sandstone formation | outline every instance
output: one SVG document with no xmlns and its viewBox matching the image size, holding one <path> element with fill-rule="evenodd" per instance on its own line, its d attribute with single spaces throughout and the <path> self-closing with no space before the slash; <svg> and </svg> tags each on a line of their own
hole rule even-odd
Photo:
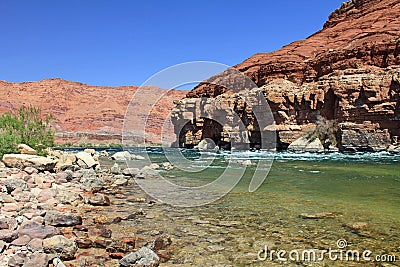
<svg viewBox="0 0 400 267">
<path fill-rule="evenodd" d="M 12 83 L 0 80 L 0 114 L 9 111 L 16 111 L 19 107 L 32 105 L 42 108 L 44 114 L 52 113 L 56 119 L 53 123 L 56 133 L 56 141 L 60 143 L 68 142 L 93 143 L 120 143 L 124 116 L 128 105 L 138 87 L 134 86 L 109 87 L 88 85 L 81 83 L 68 81 L 56 78 L 57 79 L 47 79 L 37 82 Z M 151 94 L 162 96 L 160 100 L 154 107 L 151 114 L 144 114 L 145 107 L 139 103 L 135 109 L 137 113 L 132 120 L 138 123 L 144 123 L 145 116 L 150 115 L 147 123 L 150 143 L 160 135 L 161 126 L 173 106 L 173 101 L 182 98 L 186 92 L 175 90 L 168 91 L 154 87 L 149 87 L 147 91 Z"/>
<path fill-rule="evenodd" d="M 380 1 L 362 0 L 354 0 L 345 3 L 330 15 L 322 30 L 303 40 L 292 43 L 275 52 L 256 54 L 233 68 L 243 73 L 254 82 L 254 86 L 238 81 L 227 73 L 218 75 L 200 84 L 187 94 L 186 99 L 176 103 L 173 115 L 173 121 L 180 146 L 193 147 L 206 137 L 226 147 L 232 142 L 231 129 L 234 123 L 221 124 L 206 116 L 215 114 L 204 111 L 204 105 L 211 103 L 211 99 L 217 100 L 237 113 L 246 128 L 235 132 L 239 134 L 247 133 L 247 137 L 239 139 L 254 148 L 264 148 L 262 137 L 272 131 L 276 131 L 276 149 L 285 149 L 292 143 L 302 137 L 315 144 L 318 137 L 325 150 L 358 151 L 375 151 L 386 150 L 390 144 L 398 146 L 400 131 L 400 0 L 384 0 Z M 259 127 L 259 122 L 254 117 L 254 109 L 244 101 L 242 96 L 254 91 L 256 86 L 262 92 L 268 102 L 275 122 L 267 127 Z"/>
<path fill-rule="evenodd" d="M 53 169 L 57 163 L 57 161 L 52 159 L 40 156 L 23 154 L 5 154 L 2 159 L 2 161 L 7 167 L 16 168 L 33 167 L 39 170 L 45 171 L 46 170 L 48 171 Z"/>
</svg>

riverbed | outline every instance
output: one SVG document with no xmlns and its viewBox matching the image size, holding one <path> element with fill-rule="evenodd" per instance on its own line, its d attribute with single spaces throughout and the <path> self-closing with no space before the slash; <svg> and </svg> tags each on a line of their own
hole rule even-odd
<svg viewBox="0 0 400 267">
<path fill-rule="evenodd" d="M 135 183 L 115 191 L 111 196 L 113 205 L 88 212 L 86 217 L 103 215 L 109 218 L 124 217 L 134 214 L 131 220 L 126 220 L 110 225 L 114 238 L 134 236 L 144 244 L 154 236 L 161 234 L 170 236 L 172 240 L 171 259 L 160 266 L 279 266 L 283 264 L 290 266 L 377 266 L 372 261 L 376 255 L 392 255 L 400 261 L 400 156 L 383 153 L 346 154 L 278 153 L 261 152 L 245 152 L 232 154 L 228 152 L 208 152 L 204 154 L 191 150 L 181 150 L 182 154 L 192 162 L 193 167 L 200 166 L 211 159 L 211 165 L 199 172 L 187 172 L 176 168 L 170 171 L 160 170 L 159 174 L 174 183 L 186 186 L 197 186 L 207 184 L 221 175 L 231 160 L 242 161 L 251 160 L 252 166 L 243 166 L 246 170 L 241 180 L 232 191 L 218 200 L 204 206 L 183 208 L 163 203 L 148 195 Z M 326 257 L 323 262 L 305 262 L 300 259 L 284 262 L 276 257 L 263 259 L 265 248 L 286 251 L 313 249 L 318 251 L 332 249 L 372 251 L 371 260 L 362 259 L 349 261 L 332 260 Z M 265 180 L 256 192 L 248 192 L 249 184 L 259 161 L 268 160 L 272 158 L 273 162 Z M 166 161 L 165 153 L 160 147 L 146 149 L 131 149 L 130 152 L 139 155 L 148 155 L 152 163 L 161 164 Z M 103 166 L 111 166 L 114 162 L 107 160 L 102 160 Z M 339 248 L 338 240 L 344 242 L 345 246 Z M 128 165 L 141 164 L 137 161 Z"/>
</svg>

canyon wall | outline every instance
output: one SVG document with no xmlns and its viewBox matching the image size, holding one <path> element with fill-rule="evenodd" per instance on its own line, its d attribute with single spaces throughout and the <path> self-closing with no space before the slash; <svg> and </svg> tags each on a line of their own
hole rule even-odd
<svg viewBox="0 0 400 267">
<path fill-rule="evenodd" d="M 0 114 L 9 111 L 16 111 L 19 107 L 32 105 L 42 108 L 43 115 L 53 113 L 55 120 L 51 123 L 56 131 L 56 142 L 60 143 L 107 144 L 113 143 L 120 144 L 122 137 L 122 131 L 125 113 L 130 102 L 138 87 L 134 86 L 109 87 L 103 86 L 93 86 L 77 82 L 72 82 L 56 78 L 33 82 L 13 83 L 0 80 Z M 161 132 L 161 128 L 173 105 L 174 100 L 180 99 L 185 95 L 183 91 L 172 90 L 168 91 L 157 87 L 146 87 L 145 93 L 160 96 L 160 100 L 154 105 L 151 114 L 147 114 L 147 108 L 144 103 L 136 103 L 134 118 L 130 119 L 138 124 L 147 122 L 147 143 L 158 142 Z"/>
<path fill-rule="evenodd" d="M 203 82 L 189 92 L 183 100 L 176 102 L 172 117 L 178 139 L 176 144 L 182 147 L 193 147 L 206 138 L 228 149 L 232 141 L 230 135 L 237 122 L 227 122 L 225 126 L 212 119 L 213 112 L 201 113 L 202 105 L 211 99 L 220 101 L 239 116 L 245 127 L 235 133 L 247 135 L 239 139 L 249 147 L 263 148 L 263 136 L 272 137 L 271 132 L 276 132 L 276 149 L 283 149 L 321 151 L 379 151 L 398 146 L 400 139 L 400 30 L 400 0 L 355 0 L 345 3 L 331 14 L 322 29 L 306 39 L 292 43 L 275 52 L 257 54 L 234 67 L 252 80 L 255 86 L 232 82 L 230 75 L 217 75 L 218 79 L 212 79 Z M 256 86 L 267 100 L 275 122 L 265 127 L 260 127 L 252 109 L 240 96 L 255 90 Z"/>
</svg>

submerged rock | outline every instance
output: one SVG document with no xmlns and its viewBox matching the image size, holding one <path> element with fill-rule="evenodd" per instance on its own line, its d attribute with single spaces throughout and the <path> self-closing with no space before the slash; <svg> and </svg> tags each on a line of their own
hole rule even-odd
<svg viewBox="0 0 400 267">
<path fill-rule="evenodd" d="M 47 225 L 57 226 L 68 227 L 82 224 L 82 218 L 80 215 L 68 213 L 63 213 L 56 211 L 48 211 L 45 216 L 44 218 Z"/>
<path fill-rule="evenodd" d="M 108 206 L 110 205 L 110 201 L 109 197 L 103 194 L 97 193 L 96 193 L 88 199 L 88 203 L 95 206 Z"/>
<path fill-rule="evenodd" d="M 320 212 L 322 213 L 311 214 L 303 213 L 299 215 L 300 218 L 305 219 L 319 219 L 334 218 L 338 216 L 334 213 L 328 212 Z"/>
<path fill-rule="evenodd" d="M 47 267 L 49 262 L 50 261 L 52 257 L 49 255 L 42 252 L 37 252 L 39 251 L 35 252 L 25 261 L 23 267 L 33 267 L 31 266 L 40 267 Z"/>
<path fill-rule="evenodd" d="M 38 223 L 34 222 L 25 222 L 18 230 L 18 236 L 20 236 L 27 235 L 33 239 L 36 238 L 42 239 L 54 236 L 55 235 L 59 235 L 60 231 L 56 228 L 52 226 L 44 226 Z"/>
<path fill-rule="evenodd" d="M 147 267 L 158 266 L 160 259 L 158 255 L 152 250 L 146 247 L 143 247 L 136 252 L 130 253 L 120 260 L 120 265 L 126 267 L 132 266 L 143 267 Z"/>
<path fill-rule="evenodd" d="M 46 253 L 51 253 L 57 255 L 60 259 L 69 260 L 73 259 L 75 258 L 75 254 L 77 250 L 77 248 L 76 243 L 61 235 L 57 235 L 50 238 L 47 238 L 43 240 L 43 248 Z"/>
<path fill-rule="evenodd" d="M 369 224 L 365 222 L 354 222 L 356 223 L 351 223 L 344 225 L 348 228 L 354 231 L 356 231 L 365 230 L 369 228 Z"/>
</svg>

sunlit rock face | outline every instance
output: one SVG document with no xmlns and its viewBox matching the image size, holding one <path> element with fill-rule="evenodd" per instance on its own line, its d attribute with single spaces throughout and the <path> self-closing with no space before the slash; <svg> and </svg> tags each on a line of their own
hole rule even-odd
<svg viewBox="0 0 400 267">
<path fill-rule="evenodd" d="M 184 147 L 196 146 L 203 138 L 209 138 L 227 148 L 232 144 L 232 138 L 248 147 L 262 148 L 263 139 L 270 131 L 276 131 L 276 149 L 284 149 L 303 136 L 311 143 L 318 137 L 326 151 L 377 151 L 386 150 L 390 144 L 397 145 L 400 139 L 400 32 L 400 0 L 371 1 L 365 0 L 356 0 L 344 4 L 330 15 L 322 30 L 303 40 L 295 42 L 275 52 L 256 54 L 233 68 L 243 73 L 255 83 L 267 100 L 275 123 L 259 129 L 260 122 L 255 118 L 253 108 L 246 103 L 237 91 L 233 92 L 230 88 L 203 82 L 187 94 L 185 99 L 176 103 L 173 121 L 178 139 L 177 145 Z M 242 122 L 242 129 L 236 120 L 226 125 L 210 120 L 214 116 L 226 116 L 225 122 L 230 120 L 233 114 L 220 112 L 216 114 L 209 110 L 206 114 L 197 112 L 210 104 L 210 98 L 230 108 Z M 255 89 L 243 84 L 240 92 L 245 93 Z M 236 127 L 236 131 L 231 131 L 230 127 Z M 207 98 L 199 102 L 195 99 Z"/>
</svg>

